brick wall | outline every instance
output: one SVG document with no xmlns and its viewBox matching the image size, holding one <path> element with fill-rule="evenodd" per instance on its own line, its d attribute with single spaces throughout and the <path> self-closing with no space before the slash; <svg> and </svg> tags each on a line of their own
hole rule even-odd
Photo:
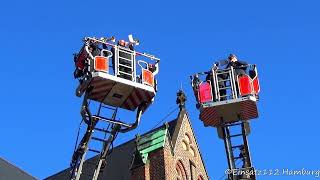
<svg viewBox="0 0 320 180">
<path fill-rule="evenodd" d="M 155 151 L 150 153 L 149 156 L 149 163 L 150 161 L 149 167 L 150 179 L 153 180 L 162 180 L 166 179 L 165 176 L 165 168 L 164 153 L 164 149 L 159 149 Z"/>
<path fill-rule="evenodd" d="M 185 116 L 183 121 L 182 122 L 180 130 L 177 138 L 175 147 L 174 148 L 174 162 L 171 163 L 173 164 L 177 164 L 179 160 L 180 161 L 181 161 L 186 171 L 187 177 L 188 180 L 194 179 L 195 180 L 200 176 L 202 176 L 204 180 L 208 179 L 206 171 L 203 163 L 201 157 L 196 140 L 187 116 Z M 189 143 L 185 143 L 188 145 L 184 147 L 183 143 L 186 142 L 187 136 L 189 139 Z M 193 147 L 194 154 L 190 152 L 191 147 L 192 149 Z M 194 172 L 191 172 L 192 167 L 191 164 L 193 164 L 194 169 L 193 167 Z"/>
<path fill-rule="evenodd" d="M 142 166 L 136 168 L 131 170 L 131 179 L 134 180 L 150 180 L 149 173 L 149 164 L 147 163 L 146 165 Z"/>
<path fill-rule="evenodd" d="M 186 174 L 187 180 L 198 180 L 199 176 L 200 176 L 205 180 L 209 179 L 206 172 L 198 147 L 196 140 L 187 116 L 185 116 L 182 122 L 176 142 L 175 147 L 172 147 L 168 137 L 167 137 L 165 145 L 163 149 L 159 149 L 149 154 L 148 161 L 145 166 L 139 167 L 132 171 L 132 180 L 176 180 L 178 175 L 176 169 L 178 162 L 182 163 Z M 185 147 L 182 142 L 185 141 L 188 136 L 189 142 Z M 189 152 L 192 146 L 194 153 Z M 193 166 L 190 165 L 193 164 Z"/>
<path fill-rule="evenodd" d="M 172 154 L 172 147 L 170 143 L 169 138 L 167 137 L 164 149 L 164 154 L 165 166 L 166 180 L 176 180 L 175 164 L 173 163 L 174 161 L 174 154 Z"/>
</svg>

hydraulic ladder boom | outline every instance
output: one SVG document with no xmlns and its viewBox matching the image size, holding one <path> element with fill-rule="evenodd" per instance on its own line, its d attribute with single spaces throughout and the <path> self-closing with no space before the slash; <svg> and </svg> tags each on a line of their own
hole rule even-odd
<svg viewBox="0 0 320 180">
<path fill-rule="evenodd" d="M 252 167 L 249 148 L 248 143 L 247 136 L 250 132 L 249 122 L 239 122 L 241 123 L 226 124 L 223 126 L 217 128 L 218 134 L 220 138 L 224 140 L 225 147 L 230 173 L 228 178 L 231 180 L 239 180 L 243 179 L 254 180 L 256 179 L 254 173 L 250 174 L 249 172 L 254 172 L 254 168 Z M 232 133 L 233 131 L 237 131 L 237 133 Z M 243 166 L 238 166 L 241 165 Z"/>
<path fill-rule="evenodd" d="M 203 122 L 206 127 L 209 126 L 217 128 L 219 138 L 223 139 L 227 156 L 229 170 L 228 180 L 256 180 L 254 169 L 252 166 L 247 137 L 250 132 L 249 121 L 258 117 L 257 102 L 259 98 L 258 94 L 260 91 L 257 69 L 255 65 L 250 65 L 232 66 L 222 69 L 221 69 L 215 64 L 210 71 L 197 73 L 191 76 L 191 83 L 197 102 L 196 106 L 200 112 L 199 119 Z"/>
<path fill-rule="evenodd" d="M 110 148 L 118 133 L 120 132 L 122 133 L 127 132 L 137 127 L 140 121 L 141 116 L 144 109 L 144 105 L 139 106 L 135 122 L 131 124 L 127 124 L 117 120 L 115 120 L 118 108 L 113 108 L 100 104 L 97 115 L 92 115 L 89 108 L 89 104 L 86 98 L 89 92 L 86 92 L 83 102 L 81 110 L 81 114 L 83 118 L 87 125 L 86 131 L 83 137 L 73 155 L 72 160 L 70 165 L 72 169 L 70 180 L 80 180 L 84 163 L 86 159 L 86 155 L 88 151 L 98 153 L 98 161 L 96 164 L 93 175 L 88 175 L 94 180 L 98 180 L 99 174 L 103 172 L 103 170 L 107 163 L 106 160 L 110 152 Z M 101 108 L 106 108 L 113 111 L 111 118 L 102 117 L 100 114 Z M 90 141 L 96 141 L 102 143 L 102 147 L 100 151 L 89 147 Z M 96 137 L 93 135 L 95 131 L 104 133 L 104 138 Z M 101 122 L 107 124 L 106 128 L 97 127 L 97 124 Z M 108 138 L 105 137 L 109 134 Z"/>
</svg>

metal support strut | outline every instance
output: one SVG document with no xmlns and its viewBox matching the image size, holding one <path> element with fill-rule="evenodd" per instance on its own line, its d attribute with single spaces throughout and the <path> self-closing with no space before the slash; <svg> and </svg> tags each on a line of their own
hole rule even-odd
<svg viewBox="0 0 320 180">
<path fill-rule="evenodd" d="M 225 148 L 227 156 L 229 171 L 230 169 L 230 174 L 228 175 L 228 179 L 231 180 L 255 180 L 256 178 L 254 172 L 254 168 L 252 167 L 248 143 L 247 136 L 250 132 L 249 122 L 240 122 L 242 123 L 225 124 L 224 126 L 218 127 L 218 131 L 219 137 L 223 139 L 224 140 Z M 240 133 L 236 134 L 231 134 L 231 129 L 236 128 L 236 127 L 240 127 L 241 128 Z M 236 139 L 237 141 L 238 145 L 233 145 L 233 144 Z M 235 155 L 236 152 L 239 152 L 239 154 Z M 236 160 L 241 160 L 240 162 Z M 239 141 L 241 142 L 243 143 L 239 143 Z"/>
<path fill-rule="evenodd" d="M 110 148 L 112 145 L 119 132 L 124 133 L 134 129 L 138 126 L 142 113 L 145 108 L 145 104 L 140 105 L 138 108 L 135 122 L 131 124 L 127 124 L 118 120 L 115 120 L 117 113 L 117 108 L 105 106 L 101 103 L 98 111 L 97 115 L 92 115 L 89 108 L 88 94 L 90 94 L 90 87 L 86 92 L 83 101 L 81 109 L 81 115 L 84 121 L 87 125 L 86 131 L 74 152 L 70 165 L 71 167 L 71 175 L 70 180 L 80 180 L 81 175 L 83 166 L 86 159 L 86 153 L 89 151 L 100 154 L 98 156 L 99 158 L 96 164 L 95 169 L 93 175 L 89 175 L 92 180 L 97 180 L 100 173 L 102 173 L 107 163 L 106 161 L 107 157 L 110 153 Z M 100 112 L 102 107 L 113 111 L 111 118 L 101 117 Z M 102 143 L 102 147 L 100 151 L 89 147 L 89 142 L 94 141 Z M 104 138 L 96 137 L 93 135 L 95 131 L 104 133 Z M 96 127 L 99 122 L 107 124 L 106 128 Z M 111 131 L 109 129 L 111 125 Z"/>
</svg>

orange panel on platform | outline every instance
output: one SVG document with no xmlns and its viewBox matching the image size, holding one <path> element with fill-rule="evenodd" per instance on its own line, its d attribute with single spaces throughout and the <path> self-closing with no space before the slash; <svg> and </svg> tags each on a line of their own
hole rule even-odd
<svg viewBox="0 0 320 180">
<path fill-rule="evenodd" d="M 97 56 L 95 57 L 95 61 L 94 63 L 95 67 L 94 67 L 96 71 L 108 72 L 108 61 L 106 57 L 101 56 Z"/>
<path fill-rule="evenodd" d="M 151 71 L 147 70 L 148 69 L 143 69 L 142 75 L 143 83 L 151 86 L 154 86 L 154 77 Z"/>
</svg>

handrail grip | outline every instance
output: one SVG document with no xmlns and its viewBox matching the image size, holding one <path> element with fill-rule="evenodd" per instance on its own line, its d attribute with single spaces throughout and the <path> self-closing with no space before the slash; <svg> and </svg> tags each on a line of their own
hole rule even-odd
<svg viewBox="0 0 320 180">
<path fill-rule="evenodd" d="M 137 60 L 138 64 L 141 68 L 141 69 L 145 69 L 147 68 L 145 68 L 139 63 L 143 63 L 147 65 L 146 66 L 148 69 L 148 63 L 142 60 L 138 60 L 138 62 Z"/>
<path fill-rule="evenodd" d="M 86 44 L 85 49 L 86 51 L 89 55 L 91 59 L 94 59 L 93 55 L 91 53 L 88 48 L 89 48 Z"/>
<path fill-rule="evenodd" d="M 102 57 L 104 53 L 102 52 L 107 52 L 108 54 L 107 58 L 109 58 L 113 56 L 113 53 L 111 51 L 104 49 L 102 49 L 101 51 L 101 55 Z"/>
</svg>

